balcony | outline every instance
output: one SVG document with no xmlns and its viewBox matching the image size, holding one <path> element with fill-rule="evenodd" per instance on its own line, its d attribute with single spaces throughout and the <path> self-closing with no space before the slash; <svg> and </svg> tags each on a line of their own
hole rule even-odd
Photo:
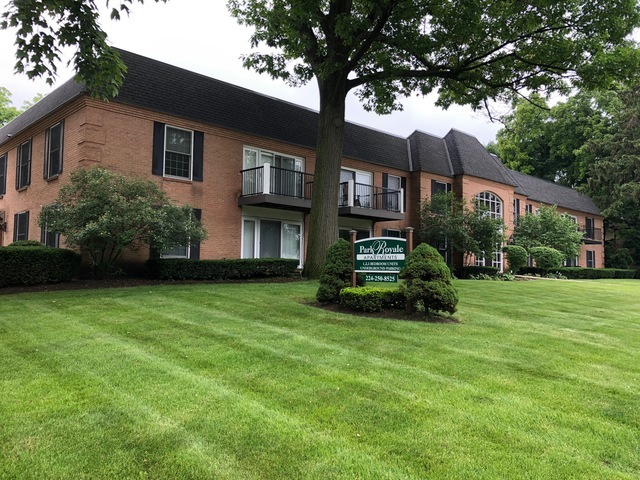
<svg viewBox="0 0 640 480">
<path fill-rule="evenodd" d="M 589 226 L 581 225 L 579 230 L 584 233 L 583 239 L 584 243 L 589 244 L 601 244 L 603 239 L 602 236 L 602 229 L 598 228 L 594 228 Z"/>
<path fill-rule="evenodd" d="M 238 206 L 249 205 L 309 212 L 311 207 L 311 199 L 313 188 L 313 175 L 307 173 L 274 167 L 266 163 L 258 167 L 242 170 L 242 193 L 238 200 Z M 397 190 L 357 183 L 353 181 L 340 183 L 339 208 L 339 215 L 355 218 L 361 218 L 375 221 L 402 220 L 404 216 L 404 193 L 402 189 Z"/>
<path fill-rule="evenodd" d="M 398 190 L 358 183 L 351 180 L 340 184 L 339 209 L 339 215 L 349 217 L 356 218 L 369 219 L 374 221 L 401 220 L 404 218 L 404 194 L 402 189 Z"/>
<path fill-rule="evenodd" d="M 274 167 L 266 162 L 264 165 L 242 171 L 242 193 L 238 201 L 238 205 L 250 205 L 310 212 L 313 181 L 313 175 L 302 172 Z"/>
</svg>

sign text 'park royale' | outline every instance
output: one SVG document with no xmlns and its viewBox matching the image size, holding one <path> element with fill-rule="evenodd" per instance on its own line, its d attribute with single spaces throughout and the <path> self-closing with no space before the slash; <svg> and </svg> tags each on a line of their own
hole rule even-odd
<svg viewBox="0 0 640 480">
<path fill-rule="evenodd" d="M 397 238 L 385 237 L 377 237 L 356 241 L 354 245 L 355 249 L 355 263 L 354 268 L 356 272 L 377 272 L 398 273 L 404 264 L 406 253 L 406 240 Z"/>
</svg>

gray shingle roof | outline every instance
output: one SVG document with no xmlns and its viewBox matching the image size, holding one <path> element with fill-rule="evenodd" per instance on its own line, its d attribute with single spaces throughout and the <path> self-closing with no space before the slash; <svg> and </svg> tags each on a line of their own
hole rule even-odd
<svg viewBox="0 0 640 480">
<path fill-rule="evenodd" d="M 600 215 L 600 211 L 591 198 L 571 188 L 559 185 L 553 182 L 541 179 L 512 170 L 508 170 L 510 174 L 517 182 L 529 199 L 549 205 L 553 205 L 596 215 Z"/>
<path fill-rule="evenodd" d="M 451 177 L 454 175 L 445 140 L 430 134 L 419 131 L 416 131 L 409 136 L 409 141 L 411 152 L 411 156 L 414 170 L 420 170 Z"/>
<path fill-rule="evenodd" d="M 517 186 L 517 184 L 506 171 L 506 169 L 502 163 L 488 152 L 476 138 L 468 134 L 452 129 L 447 134 L 444 138 L 446 142 L 453 167 L 454 175 L 469 175 L 503 184 Z"/>
<path fill-rule="evenodd" d="M 129 52 L 118 50 L 129 71 L 116 101 L 238 131 L 315 149 L 317 141 L 318 112 L 170 65 Z M 443 139 L 417 130 L 408 139 L 347 122 L 345 130 L 344 156 L 406 171 L 425 171 L 445 176 L 469 175 L 513 186 L 516 192 L 529 196 L 533 200 L 594 214 L 601 213 L 590 198 L 569 188 L 509 170 L 495 157 L 488 152 L 475 137 L 453 129 Z M 66 82 L 0 130 L 0 146 L 15 135 L 85 92 L 84 86 L 72 80 Z"/>
<path fill-rule="evenodd" d="M 74 79 L 70 79 L 52 92 L 44 97 L 27 110 L 12 121 L 0 129 L 0 145 L 8 141 L 10 137 L 17 134 L 31 125 L 39 121 L 71 100 L 84 93 L 84 85 L 77 83 Z"/>
<path fill-rule="evenodd" d="M 119 52 L 129 70 L 117 101 L 247 133 L 315 149 L 317 142 L 318 113 L 312 110 L 164 63 L 124 51 Z M 350 157 L 390 167 L 408 170 L 406 139 L 347 122 L 345 130 L 344 155 Z"/>
</svg>

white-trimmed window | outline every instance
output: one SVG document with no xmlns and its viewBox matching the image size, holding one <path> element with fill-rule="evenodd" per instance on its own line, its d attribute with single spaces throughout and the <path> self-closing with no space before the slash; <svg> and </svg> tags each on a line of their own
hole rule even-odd
<svg viewBox="0 0 640 480">
<path fill-rule="evenodd" d="M 477 194 L 475 198 L 476 206 L 483 209 L 487 215 L 494 219 L 503 218 L 503 203 L 501 199 L 491 192 L 485 191 Z M 503 263 L 502 245 L 496 245 L 496 251 L 493 252 L 491 258 L 490 265 L 497 268 L 502 272 Z M 476 258 L 476 265 L 481 266 L 488 266 L 489 264 L 485 254 L 484 258 Z"/>
<path fill-rule="evenodd" d="M 170 126 L 166 125 L 165 131 L 164 176 L 191 180 L 192 174 L 193 131 Z"/>
<path fill-rule="evenodd" d="M 357 207 L 371 208 L 374 193 L 373 188 L 373 174 L 369 172 L 343 168 L 340 175 L 340 197 L 339 206 L 345 206 L 349 205 L 349 181 L 354 181 L 354 194 L 353 205 Z"/>
<path fill-rule="evenodd" d="M 525 207 L 525 214 L 532 214 L 533 212 L 533 208 L 532 204 L 526 204 Z"/>
<path fill-rule="evenodd" d="M 242 258 L 278 258 L 297 259 L 302 266 L 303 238 L 303 222 L 263 218 L 243 217 L 242 240 Z"/>
<path fill-rule="evenodd" d="M 303 197 L 305 185 L 304 168 L 304 159 L 271 151 L 250 147 L 245 147 L 243 157 L 243 194 L 248 195 L 262 192 L 264 179 L 263 175 L 264 169 L 259 168 L 266 164 L 270 165 L 270 189 L 271 193 L 295 197 Z"/>
<path fill-rule="evenodd" d="M 586 267 L 589 268 L 596 268 L 596 262 L 595 251 L 593 250 L 587 250 L 586 253 Z"/>
<path fill-rule="evenodd" d="M 63 122 L 59 122 L 59 123 L 47 129 L 45 138 L 44 179 L 54 178 L 62 172 L 63 160 Z"/>
<path fill-rule="evenodd" d="M 161 253 L 161 258 L 190 258 L 190 246 L 175 246 L 166 250 Z"/>
</svg>

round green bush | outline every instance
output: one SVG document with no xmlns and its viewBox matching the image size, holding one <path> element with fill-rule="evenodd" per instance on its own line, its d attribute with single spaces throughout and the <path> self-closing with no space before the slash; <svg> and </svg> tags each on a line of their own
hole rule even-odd
<svg viewBox="0 0 640 480">
<path fill-rule="evenodd" d="M 18 240 L 8 245 L 8 247 L 44 247 L 44 246 L 41 242 L 33 240 Z"/>
<path fill-rule="evenodd" d="M 422 243 L 406 257 L 405 265 L 400 272 L 400 278 L 405 279 L 405 284 L 400 288 L 407 300 L 407 309 L 412 310 L 415 305 L 422 305 L 426 315 L 438 311 L 453 313 L 457 310 L 458 296 L 456 289 L 451 283 L 451 274 L 442 257 L 432 246 Z"/>
<path fill-rule="evenodd" d="M 528 254 L 525 248 L 517 245 L 507 245 L 503 247 L 503 251 L 506 255 L 507 260 L 509 265 L 509 268 L 512 273 L 516 273 L 523 267 L 527 265 Z"/>
<path fill-rule="evenodd" d="M 321 303 L 339 303 L 340 299 L 340 292 L 343 288 L 351 286 L 351 278 L 353 270 L 353 265 L 351 257 L 351 247 L 349 242 L 343 239 L 340 239 L 328 248 L 325 262 L 322 273 L 320 277 L 320 285 L 316 294 L 317 301 Z M 363 277 L 360 274 L 357 278 L 357 285 L 364 285 Z"/>
<path fill-rule="evenodd" d="M 534 247 L 528 250 L 536 264 L 536 267 L 543 270 L 547 270 L 561 267 L 565 257 L 561 252 L 553 248 L 547 247 Z"/>
</svg>

